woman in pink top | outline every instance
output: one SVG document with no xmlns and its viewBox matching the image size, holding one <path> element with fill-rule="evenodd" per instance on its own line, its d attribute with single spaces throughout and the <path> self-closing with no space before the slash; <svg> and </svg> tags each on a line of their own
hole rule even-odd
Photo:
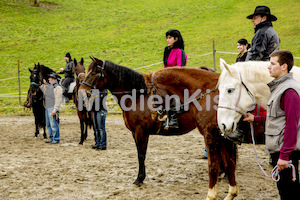
<svg viewBox="0 0 300 200">
<path fill-rule="evenodd" d="M 165 48 L 163 61 L 164 63 L 164 68 L 173 67 L 181 67 L 186 66 L 187 56 L 184 51 L 184 42 L 180 32 L 175 29 L 171 29 L 166 32 L 167 44 L 169 45 Z M 167 115 L 167 120 L 163 125 L 164 129 L 168 129 L 170 128 L 175 130 L 179 128 L 178 123 L 177 116 L 177 112 L 172 110 L 168 110 Z M 176 98 L 171 105 L 171 108 L 174 108 L 176 103 Z"/>
<path fill-rule="evenodd" d="M 166 32 L 167 43 L 168 45 L 169 46 L 165 47 L 163 62 L 164 62 L 164 68 L 177 66 L 181 67 L 186 66 L 187 58 L 187 56 L 184 51 L 184 42 L 180 32 L 178 30 L 174 29 L 171 29 Z"/>
</svg>

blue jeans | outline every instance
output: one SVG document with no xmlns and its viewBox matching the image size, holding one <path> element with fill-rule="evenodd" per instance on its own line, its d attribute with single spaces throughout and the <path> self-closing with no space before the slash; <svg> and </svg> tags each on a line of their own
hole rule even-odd
<svg viewBox="0 0 300 200">
<path fill-rule="evenodd" d="M 59 119 L 57 119 L 56 115 L 52 116 L 51 115 L 52 112 L 54 108 L 49 108 L 45 110 L 46 120 L 46 124 L 49 135 L 49 139 L 52 141 L 55 141 L 60 142 L 59 124 Z"/>
<path fill-rule="evenodd" d="M 208 157 L 206 145 L 205 144 L 205 149 L 203 155 L 206 157 Z"/>
<path fill-rule="evenodd" d="M 107 114 L 107 111 L 105 110 L 100 110 L 98 111 L 94 111 L 93 114 L 93 121 L 95 129 L 95 137 L 96 145 L 97 145 L 101 148 L 106 148 L 107 146 L 107 139 L 105 127 L 105 122 Z"/>
</svg>

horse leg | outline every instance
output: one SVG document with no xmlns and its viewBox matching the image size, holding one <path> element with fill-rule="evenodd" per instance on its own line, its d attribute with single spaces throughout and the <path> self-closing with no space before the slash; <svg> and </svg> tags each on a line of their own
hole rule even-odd
<svg viewBox="0 0 300 200">
<path fill-rule="evenodd" d="M 88 120 L 89 119 L 85 118 L 85 122 L 84 127 L 85 125 L 84 130 L 84 140 L 88 139 L 87 138 L 88 126 Z"/>
<path fill-rule="evenodd" d="M 36 131 L 35 132 L 35 137 L 38 137 L 39 133 L 39 126 L 37 122 L 35 122 Z"/>
<path fill-rule="evenodd" d="M 226 163 L 228 163 L 227 170 L 229 185 L 229 190 L 227 195 L 224 200 L 231 200 L 238 195 L 239 190 L 235 179 L 235 175 L 236 163 L 237 152 L 236 145 L 233 143 L 229 141 L 225 141 L 227 142 L 224 142 L 225 147 L 228 153 L 228 155 L 226 159 Z"/>
<path fill-rule="evenodd" d="M 44 139 L 47 139 L 47 137 L 45 125 L 43 125 L 43 135 Z"/>
<path fill-rule="evenodd" d="M 147 148 L 149 136 L 148 134 L 145 134 L 141 131 L 137 131 L 137 128 L 134 134 L 133 132 L 133 136 L 135 140 L 138 153 L 139 169 L 138 176 L 134 183 L 136 185 L 141 185 L 146 176 L 145 165 L 145 161 Z"/>
<path fill-rule="evenodd" d="M 208 154 L 208 158 L 209 178 L 209 188 L 206 200 L 216 200 L 218 196 L 218 191 L 217 182 L 219 174 L 221 161 L 219 138 L 219 136 L 218 129 L 213 129 L 210 134 L 206 134 L 205 137 L 206 145 Z"/>
<path fill-rule="evenodd" d="M 80 117 L 80 122 L 81 134 L 81 138 L 79 144 L 83 144 L 84 140 L 84 122 Z"/>
<path fill-rule="evenodd" d="M 38 137 L 39 133 L 39 120 L 41 119 L 38 118 L 38 114 L 34 112 L 35 122 L 35 136 L 33 137 Z"/>
</svg>

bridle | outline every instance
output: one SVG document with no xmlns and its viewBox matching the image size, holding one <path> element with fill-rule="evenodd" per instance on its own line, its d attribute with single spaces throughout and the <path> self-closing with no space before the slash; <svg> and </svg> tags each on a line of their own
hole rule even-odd
<svg viewBox="0 0 300 200">
<path fill-rule="evenodd" d="M 243 85 L 246 90 L 248 94 L 252 100 L 253 104 L 255 104 L 255 98 L 251 91 L 249 89 L 243 81 L 241 73 L 239 71 L 240 79 L 240 85 L 238 98 L 235 104 L 235 107 L 231 107 L 219 105 L 218 108 L 222 108 L 226 109 L 233 110 L 242 115 L 243 116 L 245 116 L 245 113 L 248 111 L 243 112 L 242 110 L 238 108 L 238 105 L 240 101 L 242 89 Z"/>
<path fill-rule="evenodd" d="M 31 72 L 34 73 L 38 78 L 38 82 L 32 81 L 31 81 L 30 85 L 30 89 L 32 85 L 33 86 L 37 88 L 38 88 L 39 91 L 39 86 L 43 85 L 42 84 L 42 78 L 40 76 L 38 71 L 34 70 Z M 29 92 L 30 97 L 30 101 L 35 102 L 32 98 L 33 96 L 37 96 L 32 93 L 33 92 L 31 88 L 30 90 L 30 94 Z M 42 94 L 40 98 L 40 99 L 37 100 L 42 100 L 43 96 Z"/>
<path fill-rule="evenodd" d="M 104 73 L 103 71 L 105 67 L 105 62 L 104 60 L 102 66 L 98 64 L 95 66 L 100 69 L 100 73 L 98 73 L 98 75 L 96 79 L 94 80 L 92 84 L 90 84 L 84 81 L 81 83 L 92 88 L 95 86 L 98 81 L 98 80 L 102 79 L 104 82 Z M 90 70 L 90 72 L 88 74 L 92 72 Z"/>
</svg>

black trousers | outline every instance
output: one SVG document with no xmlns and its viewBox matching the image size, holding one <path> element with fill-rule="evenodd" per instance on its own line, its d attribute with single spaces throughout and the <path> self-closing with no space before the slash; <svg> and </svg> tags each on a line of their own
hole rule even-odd
<svg viewBox="0 0 300 200">
<path fill-rule="evenodd" d="M 62 83 L 63 89 L 64 90 L 63 93 L 66 97 L 68 92 L 69 86 L 72 82 L 73 82 L 74 78 L 68 77 L 66 77 Z"/>
<path fill-rule="evenodd" d="M 292 180 L 292 168 L 288 168 L 283 170 L 279 172 L 280 178 L 281 179 L 277 182 L 277 186 L 280 196 L 281 200 L 298 200 L 300 199 L 300 195 L 299 172 L 299 166 L 300 152 L 296 151 L 291 153 L 290 159 L 295 168 L 296 180 L 294 183 Z M 273 167 L 275 167 L 279 158 L 279 153 L 280 152 L 271 154 L 272 162 Z"/>
</svg>

